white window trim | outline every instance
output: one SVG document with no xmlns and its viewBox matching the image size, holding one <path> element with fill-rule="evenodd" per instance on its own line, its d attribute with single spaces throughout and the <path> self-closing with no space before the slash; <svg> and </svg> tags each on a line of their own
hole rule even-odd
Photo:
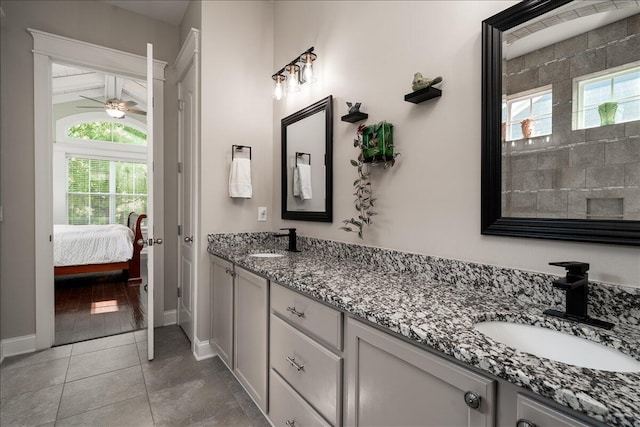
<svg viewBox="0 0 640 427">
<path fill-rule="evenodd" d="M 625 74 L 636 68 L 640 67 L 640 61 L 636 61 L 620 66 L 606 69 L 602 71 L 574 78 L 572 86 L 572 101 L 574 108 L 572 111 L 572 130 L 578 130 L 587 129 L 584 125 L 584 119 L 583 98 L 581 95 L 581 87 L 585 84 L 593 81 L 611 79 L 619 75 Z"/>
<path fill-rule="evenodd" d="M 551 84 L 521 92 L 504 97 L 502 101 L 506 103 L 505 134 L 505 141 L 514 141 L 516 140 L 511 138 L 511 130 L 509 125 L 511 121 L 511 114 L 509 106 L 513 103 L 520 100 L 530 98 L 536 95 L 543 95 L 547 93 L 552 93 L 552 86 Z M 536 135 L 536 137 L 551 135 L 551 133 L 548 134 Z M 552 106 L 553 104 L 553 97 L 552 99 Z M 553 115 L 552 118 L 553 121 Z"/>
</svg>

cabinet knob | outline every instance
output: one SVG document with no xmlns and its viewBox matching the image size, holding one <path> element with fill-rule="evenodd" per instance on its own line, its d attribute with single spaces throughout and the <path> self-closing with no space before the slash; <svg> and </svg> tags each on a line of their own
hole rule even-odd
<svg viewBox="0 0 640 427">
<path fill-rule="evenodd" d="M 188 236 L 184 238 L 184 242 L 187 243 L 192 243 L 193 241 L 193 236 Z"/>
<path fill-rule="evenodd" d="M 534 423 L 526 419 L 519 419 L 516 424 L 516 427 L 536 427 L 538 426 Z"/>
<path fill-rule="evenodd" d="M 287 311 L 295 315 L 300 318 L 303 317 L 304 317 L 304 312 L 301 312 L 297 311 L 295 307 L 287 307 Z"/>
<path fill-rule="evenodd" d="M 286 420 L 286 422 L 285 423 L 287 427 L 295 427 L 295 420 Z"/>
<path fill-rule="evenodd" d="M 480 406 L 481 400 L 481 396 L 474 392 L 468 391 L 464 394 L 464 400 L 468 407 L 472 408 L 473 409 L 478 409 Z"/>
<path fill-rule="evenodd" d="M 286 360 L 298 371 L 300 371 L 304 369 L 304 365 L 302 365 L 296 362 L 295 359 L 295 358 L 290 357 L 286 357 Z"/>
</svg>

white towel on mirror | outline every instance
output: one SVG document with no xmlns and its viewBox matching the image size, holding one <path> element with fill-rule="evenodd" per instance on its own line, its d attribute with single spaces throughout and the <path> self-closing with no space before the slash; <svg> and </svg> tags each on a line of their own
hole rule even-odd
<svg viewBox="0 0 640 427">
<path fill-rule="evenodd" d="M 234 158 L 231 164 L 229 179 L 229 195 L 233 198 L 252 198 L 251 172 L 251 161 L 247 158 Z"/>
<path fill-rule="evenodd" d="M 310 165 L 304 164 L 298 164 L 294 170 L 294 181 L 293 192 L 294 196 L 298 197 L 302 200 L 312 199 L 311 172 Z"/>
</svg>

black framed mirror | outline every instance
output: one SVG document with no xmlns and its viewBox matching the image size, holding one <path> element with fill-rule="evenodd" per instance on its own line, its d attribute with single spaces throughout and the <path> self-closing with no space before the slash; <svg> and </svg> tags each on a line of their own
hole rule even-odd
<svg viewBox="0 0 640 427">
<path fill-rule="evenodd" d="M 482 131 L 481 234 L 639 246 L 640 240 L 640 116 L 640 84 L 640 61 L 638 4 L 628 1 L 618 9 L 612 2 L 573 2 L 569 0 L 526 0 L 482 21 Z M 624 99 L 611 98 L 624 78 L 631 90 Z M 604 11 L 615 14 L 608 20 L 592 19 Z M 613 116 L 604 107 L 618 104 Z M 606 96 L 597 90 L 607 87 L 612 88 Z M 582 28 L 576 25 L 584 18 L 589 26 Z"/>
<path fill-rule="evenodd" d="M 281 124 L 281 191 L 282 219 L 332 222 L 333 195 L 332 190 L 332 162 L 333 118 L 332 97 L 331 95 L 305 108 L 282 119 Z"/>
</svg>

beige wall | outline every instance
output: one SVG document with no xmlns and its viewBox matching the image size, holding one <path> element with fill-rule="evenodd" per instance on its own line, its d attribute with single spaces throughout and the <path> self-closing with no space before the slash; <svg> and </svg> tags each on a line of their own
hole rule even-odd
<svg viewBox="0 0 640 427">
<path fill-rule="evenodd" d="M 334 126 L 334 224 L 276 220 L 274 227 L 297 227 L 301 234 L 351 242 L 360 242 L 356 235 L 340 231 L 341 220 L 354 216 L 352 183 L 357 173 L 348 161 L 357 155 L 352 143 L 358 125 L 341 122 L 339 117 L 347 113 L 346 101 L 363 102 L 362 111 L 369 114 L 369 124 L 382 120 L 393 122 L 395 148 L 402 154 L 396 166 L 388 171 L 376 170 L 373 175 L 373 192 L 378 200 L 374 225 L 365 231 L 365 244 L 457 259 L 559 274 L 558 268 L 547 266 L 550 261 L 579 260 L 591 263 L 591 278 L 597 280 L 640 287 L 640 248 L 480 235 L 481 21 L 515 3 L 511 1 L 429 1 L 415 2 L 381 1 L 299 2 L 277 1 L 274 12 L 274 66 L 281 67 L 309 46 L 316 47 L 319 80 L 316 86 L 274 104 L 274 142 L 272 155 L 277 164 L 280 152 L 280 119 L 330 94 L 335 97 Z M 419 71 L 430 77 L 443 76 L 443 97 L 416 105 L 404 101 L 414 73 Z M 271 205 L 273 218 L 279 218 L 280 194 L 276 190 Z M 280 183 L 280 169 L 275 166 L 272 186 L 278 190 Z"/>
<path fill-rule="evenodd" d="M 206 235 L 215 232 L 270 230 L 273 216 L 278 214 L 271 205 L 273 198 L 272 100 L 271 95 L 271 82 L 273 50 L 273 38 L 272 3 L 261 1 L 202 1 L 201 48 L 201 114 L 200 235 L 198 241 L 199 260 L 198 283 L 198 323 L 196 335 L 201 341 L 209 339 L 209 261 L 206 249 Z M 252 173 L 253 195 L 252 199 L 230 199 L 228 192 L 228 178 L 232 144 L 252 145 Z M 257 223 L 257 210 L 258 206 L 268 206 L 270 221 Z"/>
<path fill-rule="evenodd" d="M 179 25 L 180 45 L 184 43 L 191 28 L 200 29 L 201 27 L 202 6 L 202 2 L 199 0 L 191 0 L 187 9 Z"/>
<path fill-rule="evenodd" d="M 179 36 L 177 27 L 141 16 L 101 2 L 89 1 L 2 1 L 2 9 L 6 16 L 2 21 L 0 73 L 1 80 L 0 149 L 0 189 L 1 203 L 4 209 L 4 220 L 0 225 L 0 294 L 1 298 L 0 335 L 3 339 L 35 333 L 34 220 L 34 175 L 33 70 L 33 40 L 26 28 L 32 28 L 141 55 L 146 55 L 146 42 L 153 42 L 155 58 L 172 63 L 177 53 Z M 175 206 L 177 181 L 175 161 L 176 157 L 177 112 L 175 101 L 177 94 L 174 69 L 168 66 L 165 73 L 165 125 L 164 146 L 166 163 L 165 168 L 165 198 L 168 207 L 165 212 L 165 227 L 169 232 L 177 229 L 177 214 Z M 165 294 L 174 294 L 177 277 L 176 256 L 176 233 L 165 232 Z M 175 308 L 175 297 L 172 305 L 164 309 Z"/>
</svg>

